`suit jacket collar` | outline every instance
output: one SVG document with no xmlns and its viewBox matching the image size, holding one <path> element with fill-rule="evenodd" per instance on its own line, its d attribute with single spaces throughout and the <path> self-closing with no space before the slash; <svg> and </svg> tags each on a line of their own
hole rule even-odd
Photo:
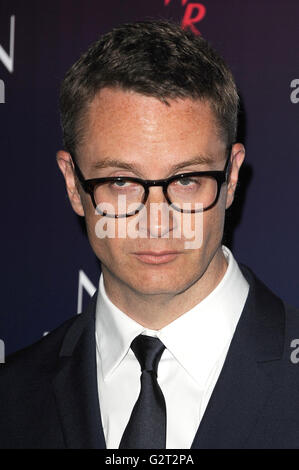
<svg viewBox="0 0 299 470">
<path fill-rule="evenodd" d="M 248 297 L 232 341 L 223 367 L 193 442 L 192 448 L 241 448 L 246 446 L 246 441 L 266 401 L 276 386 L 275 366 L 279 367 L 279 360 L 282 356 L 284 344 L 284 307 L 282 301 L 257 279 L 249 269 L 241 266 L 242 271 L 250 286 Z M 97 383 L 95 329 L 96 292 L 92 298 L 87 310 L 76 318 L 65 336 L 60 352 L 61 365 L 53 381 L 57 404 L 67 448 L 105 448 L 105 440 L 101 420 Z"/>
<path fill-rule="evenodd" d="M 60 367 L 53 381 L 54 391 L 65 442 L 66 448 L 78 449 L 83 448 L 104 449 L 106 445 L 102 426 L 98 395 L 96 364 L 95 327 L 95 311 L 97 291 L 92 298 L 86 311 L 77 317 L 66 334 L 60 352 Z"/>
</svg>

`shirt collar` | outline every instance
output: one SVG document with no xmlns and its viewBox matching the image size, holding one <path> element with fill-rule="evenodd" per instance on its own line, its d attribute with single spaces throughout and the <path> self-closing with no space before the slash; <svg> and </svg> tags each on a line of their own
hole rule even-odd
<svg viewBox="0 0 299 470">
<path fill-rule="evenodd" d="M 103 278 L 103 274 L 101 274 L 99 282 L 99 294 L 97 299 L 96 312 L 96 338 L 98 352 L 100 356 L 103 376 L 105 380 L 117 367 L 127 353 L 134 338 L 143 332 L 146 329 L 141 325 L 129 317 L 111 302 L 106 293 Z"/>
<path fill-rule="evenodd" d="M 231 252 L 227 247 L 223 246 L 223 251 L 228 263 L 227 269 L 221 281 L 209 295 L 193 308 L 159 331 L 159 337 L 166 347 L 200 386 L 204 386 L 213 368 L 227 350 L 240 317 L 248 295 L 249 286 Z"/>
<path fill-rule="evenodd" d="M 221 281 L 211 293 L 201 302 L 165 327 L 158 331 L 149 330 L 144 327 L 129 317 L 111 302 L 106 293 L 102 273 L 99 282 L 99 294 L 97 299 L 96 316 L 96 324 L 97 346 L 101 361 L 103 377 L 107 379 L 119 365 L 127 353 L 134 338 L 143 333 L 158 336 L 168 350 L 200 386 L 204 385 L 213 367 L 219 359 L 223 351 L 228 347 L 241 314 L 248 294 L 249 286 L 231 252 L 227 247 L 223 246 L 223 251 L 228 263 L 226 271 Z"/>
</svg>

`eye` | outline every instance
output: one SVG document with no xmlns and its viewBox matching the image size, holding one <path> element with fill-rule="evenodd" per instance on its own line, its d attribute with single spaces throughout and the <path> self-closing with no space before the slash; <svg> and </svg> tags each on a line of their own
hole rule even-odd
<svg viewBox="0 0 299 470">
<path fill-rule="evenodd" d="M 127 184 L 128 186 L 130 183 L 130 182 L 123 180 L 118 180 L 120 181 L 116 181 L 111 184 L 114 185 L 117 187 L 123 187 Z"/>
<path fill-rule="evenodd" d="M 186 177 L 184 178 L 180 178 L 182 179 L 178 180 L 178 184 L 179 182 L 182 186 L 186 186 L 190 184 L 190 183 L 194 183 L 195 181 L 193 179 Z"/>
<path fill-rule="evenodd" d="M 111 191 L 125 192 L 123 191 L 130 192 L 134 192 L 143 190 L 142 186 L 140 185 L 136 182 L 124 179 L 121 179 L 108 183 L 108 187 L 109 187 Z"/>
<path fill-rule="evenodd" d="M 184 176 L 186 177 L 180 178 L 173 183 L 178 187 L 181 188 L 187 187 L 186 188 L 197 186 L 200 184 L 200 178 L 196 177 L 190 177 Z"/>
</svg>

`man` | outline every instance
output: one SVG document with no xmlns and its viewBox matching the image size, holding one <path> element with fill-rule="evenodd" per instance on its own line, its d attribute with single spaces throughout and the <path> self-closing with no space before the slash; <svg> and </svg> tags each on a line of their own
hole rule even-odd
<svg viewBox="0 0 299 470">
<path fill-rule="evenodd" d="M 89 241 L 102 266 L 98 289 L 85 312 L 72 318 L 36 344 L 12 356 L 1 370 L 0 446 L 4 447 L 31 448 L 299 448 L 299 406 L 297 396 L 299 376 L 295 363 L 291 359 L 291 340 L 299 335 L 298 311 L 286 306 L 257 279 L 249 269 L 238 265 L 230 251 L 221 244 L 226 209 L 232 204 L 245 151 L 243 145 L 235 142 L 237 125 L 238 97 L 235 84 L 227 66 L 206 41 L 165 20 L 123 25 L 100 38 L 68 72 L 62 85 L 60 103 L 65 150 L 58 151 L 57 162 L 65 180 L 73 211 L 85 218 Z M 150 211 L 158 208 L 155 218 Z"/>
</svg>

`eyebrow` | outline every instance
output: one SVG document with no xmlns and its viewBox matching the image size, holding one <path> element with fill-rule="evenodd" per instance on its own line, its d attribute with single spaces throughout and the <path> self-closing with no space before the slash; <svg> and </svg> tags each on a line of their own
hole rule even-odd
<svg viewBox="0 0 299 470">
<path fill-rule="evenodd" d="M 92 169 L 114 168 L 119 168 L 128 170 L 133 171 L 140 174 L 142 173 L 140 165 L 134 162 L 124 162 L 124 161 L 112 158 L 106 158 L 102 160 L 92 164 Z M 203 164 L 210 165 L 215 164 L 215 159 L 207 155 L 199 155 L 192 158 L 171 166 L 170 168 L 170 172 L 174 172 L 176 171 L 192 165 L 205 165 Z"/>
</svg>

